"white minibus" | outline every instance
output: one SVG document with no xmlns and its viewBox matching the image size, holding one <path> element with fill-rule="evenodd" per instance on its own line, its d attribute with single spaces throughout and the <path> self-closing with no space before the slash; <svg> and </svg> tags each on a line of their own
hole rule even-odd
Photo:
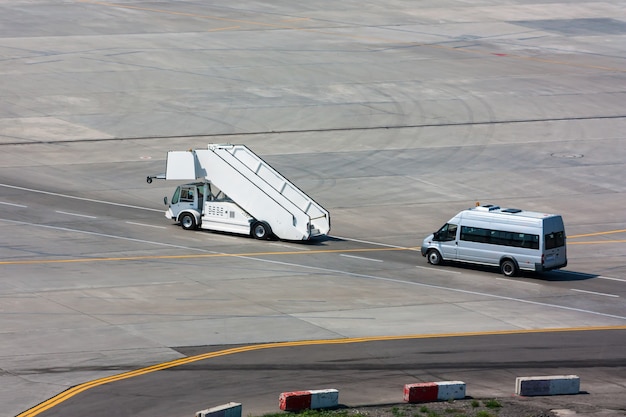
<svg viewBox="0 0 626 417">
<path fill-rule="evenodd" d="M 561 268 L 567 266 L 566 247 L 566 238 L 562 216 L 510 208 L 503 209 L 493 205 L 482 205 L 462 211 L 452 218 L 436 232 L 424 239 L 420 250 L 430 264 L 437 265 L 445 261 L 462 262 L 499 267 L 504 276 L 515 276 L 520 270 L 540 272 Z"/>
</svg>

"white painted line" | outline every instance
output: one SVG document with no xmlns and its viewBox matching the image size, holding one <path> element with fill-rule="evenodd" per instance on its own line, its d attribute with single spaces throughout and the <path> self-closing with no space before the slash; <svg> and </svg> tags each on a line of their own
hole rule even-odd
<svg viewBox="0 0 626 417">
<path fill-rule="evenodd" d="M 423 283 L 383 277 L 379 276 L 349 272 L 340 270 L 312 266 L 272 260 L 268 259 L 242 255 L 237 257 L 244 259 L 250 259 L 262 262 L 286 266 L 290 266 L 338 274 L 370 280 L 375 280 L 400 284 L 404 285 L 415 286 L 440 290 L 480 296 L 499 300 L 503 300 L 558 309 L 612 318 L 616 318 L 622 320 L 626 320 L 626 316 L 622 316 L 610 314 L 561 305 L 541 302 L 517 298 L 455 288 Z"/>
<path fill-rule="evenodd" d="M 12 203 L 4 202 L 0 202 L 0 204 L 12 206 L 17 207 L 23 208 L 27 208 L 27 206 L 25 205 L 16 204 Z"/>
<path fill-rule="evenodd" d="M 205 253 L 217 254 L 218 252 L 205 250 L 187 246 L 177 245 L 145 240 L 113 235 L 68 228 L 48 225 L 33 223 L 4 219 L 0 219 L 0 222 L 37 227 L 68 232 L 104 237 L 148 244 L 194 251 Z"/>
<path fill-rule="evenodd" d="M 602 296 L 612 297 L 619 298 L 619 295 L 610 294 L 597 292 L 583 290 L 577 289 L 570 289 L 573 291 L 590 294 Z"/>
<path fill-rule="evenodd" d="M 622 320 L 626 320 L 626 316 L 621 316 L 566 306 L 510 297 L 455 288 L 403 280 L 339 270 L 273 260 L 242 255 L 232 255 L 234 257 L 272 264 L 287 266 L 339 274 L 369 280 L 373 280 L 396 283 L 398 284 L 421 287 L 466 294 L 476 295 L 499 300 L 503 300 L 564 310 L 612 318 L 616 318 Z M 183 249 L 207 253 L 219 254 L 221 252 L 210 251 L 196 248 L 137 239 L 61 227 L 4 219 L 0 219 L 0 222 L 44 228 L 63 231 L 104 237 L 149 244 Z M 455 271 L 447 271 L 444 269 L 436 269 L 439 271 L 444 271 L 452 273 L 460 273 Z"/>
<path fill-rule="evenodd" d="M 371 261 L 376 262 L 385 262 L 382 260 L 369 258 L 356 256 L 344 254 L 340 254 L 340 256 L 354 259 Z"/>
<path fill-rule="evenodd" d="M 599 276 L 596 278 L 602 279 L 616 281 L 622 282 L 626 282 L 626 279 L 613 278 L 611 277 Z"/>
<path fill-rule="evenodd" d="M 283 247 L 294 250 L 306 251 L 310 251 L 310 249 L 306 247 L 301 247 L 290 245 L 274 243 L 270 243 L 269 245 Z"/>
<path fill-rule="evenodd" d="M 401 246 L 386 244 L 375 242 L 368 241 L 349 238 L 337 236 L 329 236 L 329 237 L 342 240 L 360 243 L 362 243 L 379 246 L 384 247 L 403 249 L 405 249 L 419 252 L 422 249 L 417 249 Z"/>
<path fill-rule="evenodd" d="M 56 213 L 68 215 L 80 217 L 90 218 L 93 219 L 97 219 L 97 217 L 93 216 L 67 212 L 61 211 L 55 211 Z"/>
<path fill-rule="evenodd" d="M 101 200 L 85 198 L 57 193 L 50 192 L 46 191 L 33 189 L 6 184 L 0 183 L 0 187 L 3 187 L 21 190 L 48 195 L 50 195 L 84 201 L 86 201 L 104 204 L 122 207 L 158 212 L 163 212 L 163 209 L 155 209 L 113 202 Z"/>
<path fill-rule="evenodd" d="M 443 269 L 432 267 L 416 266 L 416 268 L 424 269 L 432 271 L 438 271 L 453 274 L 461 274 L 461 272 L 457 271 L 450 270 L 446 269 Z"/>
<path fill-rule="evenodd" d="M 529 282 L 517 279 L 510 279 L 499 277 L 495 279 L 505 281 L 509 283 L 513 282 L 515 283 L 519 283 L 529 285 L 539 286 L 541 284 L 530 282 Z"/>
<path fill-rule="evenodd" d="M 159 226 L 147 224 L 133 222 L 127 221 L 126 223 L 128 224 L 140 226 L 156 228 L 162 229 L 166 229 L 167 228 L 163 226 Z"/>
<path fill-rule="evenodd" d="M 556 270 L 552 272 L 561 273 L 563 273 L 576 275 L 588 277 L 593 277 L 593 273 L 585 273 L 572 271 L 564 270 Z M 622 282 L 626 282 L 626 279 L 615 278 L 611 277 L 601 276 L 596 276 L 593 278 L 602 279 L 616 281 Z"/>
</svg>

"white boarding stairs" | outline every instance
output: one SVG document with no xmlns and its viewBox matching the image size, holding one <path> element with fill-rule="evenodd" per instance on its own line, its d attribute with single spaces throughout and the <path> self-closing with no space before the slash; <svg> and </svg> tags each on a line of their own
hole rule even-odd
<svg viewBox="0 0 626 417">
<path fill-rule="evenodd" d="M 284 177 L 244 145 L 231 145 L 209 144 L 207 148 L 187 151 L 168 151 L 165 180 L 194 180 L 201 179 L 208 180 L 227 195 L 238 205 L 258 220 L 267 222 L 276 236 L 281 239 L 290 240 L 306 240 L 312 237 L 329 234 L 330 226 L 330 213 Z"/>
</svg>

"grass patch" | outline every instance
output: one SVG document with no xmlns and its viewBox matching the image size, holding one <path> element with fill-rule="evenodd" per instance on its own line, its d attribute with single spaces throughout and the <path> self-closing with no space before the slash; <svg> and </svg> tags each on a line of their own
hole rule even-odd
<svg viewBox="0 0 626 417">
<path fill-rule="evenodd" d="M 376 407 L 343 408 L 306 410 L 289 412 L 284 411 L 256 416 L 250 415 L 246 417 L 497 417 L 502 410 L 508 410 L 509 405 L 504 405 L 496 399 L 473 399 L 466 401 L 459 401 L 437 402 L 422 404 L 401 404 Z"/>
<path fill-rule="evenodd" d="M 501 408 L 502 406 L 502 404 L 498 401 L 495 399 L 489 399 L 491 400 L 484 401 L 484 403 L 485 407 L 493 409 L 496 408 Z"/>
<path fill-rule="evenodd" d="M 391 410 L 393 417 L 404 417 L 406 416 L 406 412 L 399 407 L 398 406 L 394 406 Z"/>
<path fill-rule="evenodd" d="M 284 417 L 289 414 L 297 415 L 300 417 L 347 417 L 351 414 L 346 410 L 330 410 L 324 409 L 314 410 L 309 409 L 298 412 L 283 412 L 263 414 L 262 417 Z"/>
</svg>

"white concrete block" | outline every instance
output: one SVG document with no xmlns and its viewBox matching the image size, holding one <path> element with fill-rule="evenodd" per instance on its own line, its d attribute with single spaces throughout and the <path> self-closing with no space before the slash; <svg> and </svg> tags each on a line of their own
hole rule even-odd
<svg viewBox="0 0 626 417">
<path fill-rule="evenodd" d="M 329 408 L 338 407 L 338 389 L 324 389 L 322 390 L 311 390 L 311 409 Z"/>
<path fill-rule="evenodd" d="M 240 403 L 231 402 L 226 404 L 214 407 L 196 412 L 196 417 L 241 417 L 242 411 L 242 404 Z"/>
<path fill-rule="evenodd" d="M 455 399 L 461 399 L 465 398 L 466 394 L 466 384 L 461 381 L 444 381 L 440 382 L 437 382 L 438 388 L 437 396 L 437 400 L 444 401 Z"/>
<path fill-rule="evenodd" d="M 580 391 L 580 378 L 575 375 L 557 375 L 555 376 L 546 376 L 520 377 L 516 378 L 516 385 L 515 394 L 523 396 L 565 395 L 572 394 L 578 394 Z"/>
</svg>

